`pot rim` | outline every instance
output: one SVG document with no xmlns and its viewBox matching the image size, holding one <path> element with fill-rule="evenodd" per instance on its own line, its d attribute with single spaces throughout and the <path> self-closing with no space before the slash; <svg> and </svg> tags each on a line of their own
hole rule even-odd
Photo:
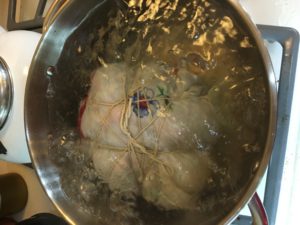
<svg viewBox="0 0 300 225">
<path fill-rule="evenodd" d="M 257 27 L 252 20 L 247 12 L 244 10 L 239 2 L 235 0 L 227 0 L 236 11 L 241 17 L 244 21 L 250 30 L 256 42 L 257 47 L 261 54 L 263 62 L 264 62 L 266 71 L 269 90 L 268 89 L 269 99 L 269 120 L 268 133 L 267 137 L 263 156 L 261 160 L 255 176 L 251 183 L 247 188 L 244 195 L 232 210 L 219 224 L 226 224 L 231 222 L 238 216 L 238 212 L 242 210 L 243 206 L 247 204 L 251 199 L 255 192 L 266 171 L 271 155 L 275 138 L 277 115 L 277 94 L 275 74 L 273 68 L 270 56 L 266 47 L 264 44 L 263 38 Z"/>
<path fill-rule="evenodd" d="M 27 141 L 32 161 L 41 183 L 43 187 L 56 207 L 71 224 L 75 224 L 74 220 L 78 222 L 80 217 L 84 217 L 84 215 L 73 215 L 70 219 L 71 212 L 69 208 L 71 204 L 66 201 L 61 201 L 61 198 L 65 198 L 64 193 L 57 193 L 57 190 L 61 188 L 57 177 L 52 179 L 56 180 L 54 187 L 49 181 L 49 176 L 51 177 L 55 176 L 57 172 L 47 160 L 47 154 L 44 152 L 40 152 L 36 151 L 47 144 L 47 140 L 40 141 L 41 138 L 49 135 L 39 131 L 40 127 L 38 127 L 39 122 L 34 118 L 31 115 L 34 109 L 30 108 L 28 103 L 32 101 L 33 92 L 29 88 L 42 91 L 42 88 L 48 86 L 44 84 L 40 87 L 34 86 L 35 88 L 32 87 L 32 78 L 35 67 L 39 66 L 39 57 L 45 54 L 40 50 L 41 46 L 45 45 L 45 40 L 49 35 L 49 33 L 55 33 L 57 28 L 56 20 L 54 20 L 42 37 L 35 53 L 31 66 L 26 89 L 25 102 L 25 126 Z M 234 207 L 218 224 L 228 224 L 235 219 L 241 209 L 249 202 L 262 178 L 265 172 L 272 153 L 274 140 L 275 138 L 277 114 L 277 94 L 275 76 L 269 54 L 264 44 L 263 39 L 255 24 L 252 21 L 248 14 L 245 12 L 240 3 L 235 0 L 226 0 L 243 21 L 249 29 L 250 32 L 260 53 L 264 64 L 267 77 L 269 105 L 269 115 L 268 132 L 264 152 L 254 177 L 244 192 L 245 194 L 239 200 Z M 81 19 L 83 20 L 73 21 L 73 26 L 64 27 L 64 36 L 60 39 L 63 40 L 77 28 L 85 18 Z M 56 65 L 58 58 L 54 56 L 49 58 L 46 65 Z M 61 48 L 53 49 L 53 53 L 59 55 Z M 62 15 L 57 15 L 56 19 L 61 20 L 64 16 L 62 10 Z M 47 107 L 46 103 L 41 103 L 40 107 Z M 40 122 L 46 119 L 45 118 L 41 118 Z M 48 167 L 50 171 L 44 170 Z M 91 4 L 94 0 L 89 1 Z M 98 6 L 102 4 L 98 2 Z M 88 4 L 84 7 L 89 7 Z"/>
</svg>

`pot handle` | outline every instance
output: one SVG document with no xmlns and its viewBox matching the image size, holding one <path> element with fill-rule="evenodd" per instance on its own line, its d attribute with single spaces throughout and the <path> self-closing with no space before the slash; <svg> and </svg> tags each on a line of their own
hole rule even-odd
<svg viewBox="0 0 300 225">
<path fill-rule="evenodd" d="M 51 5 L 44 19 L 43 28 L 42 30 L 44 34 L 47 30 L 48 30 L 50 26 L 53 22 L 55 19 L 65 7 L 70 1 L 71 0 L 54 0 L 54 1 Z"/>
<path fill-rule="evenodd" d="M 252 217 L 253 222 L 252 225 L 267 225 L 269 224 L 267 215 L 264 207 L 257 193 L 255 192 L 252 198 L 248 204 L 248 206 L 250 210 Z"/>
</svg>

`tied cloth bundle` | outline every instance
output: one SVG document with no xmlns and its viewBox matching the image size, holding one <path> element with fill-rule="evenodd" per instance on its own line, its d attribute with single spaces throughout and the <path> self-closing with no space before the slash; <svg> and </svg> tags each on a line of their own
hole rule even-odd
<svg viewBox="0 0 300 225">
<path fill-rule="evenodd" d="M 198 195 L 205 186 L 211 173 L 209 152 L 218 140 L 220 130 L 213 107 L 207 95 L 203 95 L 203 83 L 199 77 L 183 69 L 179 70 L 165 64 L 150 64 L 137 68 L 132 68 L 124 64 L 110 64 L 94 71 L 88 96 L 81 104 L 80 130 L 83 137 L 91 142 L 88 152 L 91 156 L 96 170 L 112 191 L 125 192 L 131 192 L 164 209 L 194 209 L 197 205 Z"/>
</svg>

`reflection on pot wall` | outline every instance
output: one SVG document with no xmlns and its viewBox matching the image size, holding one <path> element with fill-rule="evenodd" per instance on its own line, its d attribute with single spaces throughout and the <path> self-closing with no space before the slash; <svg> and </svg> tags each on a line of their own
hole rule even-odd
<svg viewBox="0 0 300 225">
<path fill-rule="evenodd" d="M 289 136 L 287 146 L 287 151 L 285 159 L 285 164 L 283 174 L 283 179 L 281 185 L 281 189 L 280 198 L 277 216 L 276 225 L 286 224 L 291 225 L 299 224 L 298 212 L 300 195 L 299 189 L 300 185 L 300 115 L 300 106 L 298 102 L 300 101 L 300 57 L 298 57 L 298 63 L 294 91 L 293 103 L 292 107 L 289 131 Z M 256 23 L 293 27 L 300 31 L 300 0 L 266 0 L 262 1 L 258 0 L 240 0 L 240 2 L 252 17 Z"/>
</svg>

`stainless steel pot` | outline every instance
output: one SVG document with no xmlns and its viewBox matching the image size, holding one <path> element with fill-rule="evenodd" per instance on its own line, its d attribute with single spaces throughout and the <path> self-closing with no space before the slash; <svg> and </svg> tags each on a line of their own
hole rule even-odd
<svg viewBox="0 0 300 225">
<path fill-rule="evenodd" d="M 74 49 L 81 54 L 81 43 L 85 43 L 84 37 L 93 39 L 93 36 L 80 35 L 93 33 L 99 23 L 108 23 L 108 10 L 119 7 L 121 11 L 126 9 L 126 1 L 103 1 L 95 0 L 81 1 L 71 0 L 69 1 L 56 1 L 49 13 L 45 24 L 44 33 L 31 64 L 30 75 L 27 83 L 25 101 L 25 120 L 27 139 L 33 163 L 43 186 L 51 199 L 66 219 L 72 224 L 101 224 L 106 222 L 97 220 L 69 199 L 62 186 L 62 178 L 60 174 L 60 169 L 51 159 L 51 146 L 56 136 L 62 129 L 67 130 L 71 128 L 75 128 L 78 115 L 78 107 L 81 100 L 86 94 L 88 89 L 88 78 L 72 80 L 72 70 L 69 65 L 78 59 L 70 49 Z M 267 133 L 263 152 L 246 186 L 237 198 L 234 205 L 230 206 L 230 211 L 222 208 L 210 213 L 206 216 L 200 216 L 195 223 L 204 225 L 213 224 L 229 224 L 243 207 L 252 197 L 265 171 L 270 158 L 275 133 L 276 111 L 276 89 L 274 76 L 270 59 L 259 32 L 248 16 L 237 2 L 233 0 L 223 2 L 225 8 L 233 13 L 238 20 L 240 26 L 247 31 L 253 40 L 260 54 L 259 57 L 264 66 L 265 75 L 264 76 L 267 93 L 268 109 Z M 266 224 L 266 219 L 264 214 L 256 210 L 259 203 L 255 197 L 250 203 L 253 214 L 255 224 Z M 84 60 L 79 62 L 88 71 L 93 70 L 89 66 L 91 62 L 86 58 L 78 58 Z M 181 222 L 173 221 L 174 224 L 187 224 L 188 219 Z M 72 132 L 71 136 L 76 139 L 77 135 Z M 259 214 L 262 218 L 258 219 Z"/>
</svg>

